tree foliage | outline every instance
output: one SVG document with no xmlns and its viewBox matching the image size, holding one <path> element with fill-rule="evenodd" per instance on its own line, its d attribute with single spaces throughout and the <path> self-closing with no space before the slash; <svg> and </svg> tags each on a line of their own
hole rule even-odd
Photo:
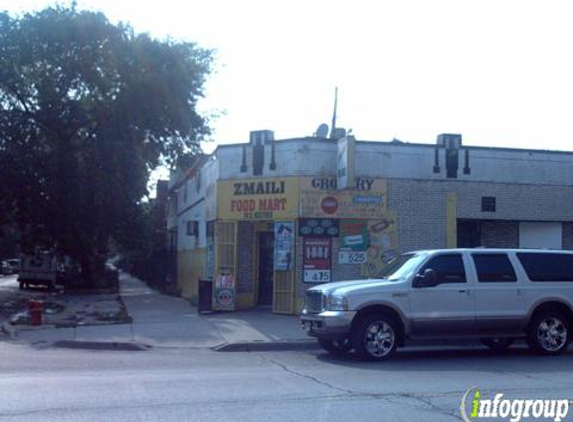
<svg viewBox="0 0 573 422">
<path fill-rule="evenodd" d="M 17 17 L 0 12 L 0 214 L 13 215 L 19 226 L 24 249 L 34 246 L 56 246 L 59 251 L 72 256 L 80 262 L 85 274 L 90 274 L 90 258 L 103 255 L 111 238 L 120 241 L 136 237 L 142 199 L 147 193 L 147 182 L 150 171 L 163 161 L 172 162 L 183 152 L 198 151 L 198 141 L 208 133 L 207 121 L 196 111 L 197 100 L 203 95 L 203 85 L 210 70 L 211 52 L 191 43 L 156 40 L 145 34 L 137 34 L 127 25 L 110 23 L 103 14 L 79 10 L 73 6 L 51 8 Z"/>
</svg>

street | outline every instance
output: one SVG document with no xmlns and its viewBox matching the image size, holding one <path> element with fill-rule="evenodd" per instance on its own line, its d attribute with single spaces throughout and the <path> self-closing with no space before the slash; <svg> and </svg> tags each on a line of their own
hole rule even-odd
<svg viewBox="0 0 573 422">
<path fill-rule="evenodd" d="M 216 352 L 206 349 L 169 349 L 134 352 L 119 352 L 59 349 L 0 342 L 0 417 L 2 421 L 28 421 L 47 420 L 70 421 L 101 420 L 143 421 L 310 421 L 460 421 L 460 402 L 463 394 L 469 387 L 478 387 L 486 394 L 500 392 L 512 398 L 573 398 L 573 354 L 546 359 L 533 355 L 519 346 L 507 353 L 494 353 L 483 349 L 415 351 L 400 351 L 392 361 L 377 363 L 363 362 L 350 358 L 334 358 L 320 351 L 238 353 Z"/>
<path fill-rule="evenodd" d="M 0 276 L 0 323 L 9 318 L 19 308 L 18 299 L 24 296 L 24 292 L 18 292 L 17 274 L 13 274 L 11 275 L 4 275 Z"/>
</svg>

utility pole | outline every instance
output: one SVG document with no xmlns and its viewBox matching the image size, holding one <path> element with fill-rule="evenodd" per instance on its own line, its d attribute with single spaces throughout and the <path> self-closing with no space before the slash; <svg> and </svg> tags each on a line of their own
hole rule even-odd
<svg viewBox="0 0 573 422">
<path fill-rule="evenodd" d="M 334 106 L 331 129 L 330 138 L 333 139 L 335 138 L 336 128 L 336 122 L 337 108 L 338 88 L 339 87 L 335 87 L 335 97 Z"/>
</svg>

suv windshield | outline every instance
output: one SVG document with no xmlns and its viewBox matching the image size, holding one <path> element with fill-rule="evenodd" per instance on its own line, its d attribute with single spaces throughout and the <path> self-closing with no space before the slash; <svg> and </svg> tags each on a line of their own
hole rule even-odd
<svg viewBox="0 0 573 422">
<path fill-rule="evenodd" d="M 391 281 L 395 281 L 409 276 L 427 256 L 427 253 L 415 253 L 413 254 L 405 254 L 397 256 L 379 273 L 379 277 L 386 278 Z"/>
</svg>

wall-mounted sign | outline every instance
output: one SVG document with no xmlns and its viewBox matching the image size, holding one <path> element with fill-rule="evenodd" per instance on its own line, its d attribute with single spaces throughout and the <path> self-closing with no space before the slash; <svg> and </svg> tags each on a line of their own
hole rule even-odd
<svg viewBox="0 0 573 422">
<path fill-rule="evenodd" d="M 288 218 L 293 219 L 297 217 L 298 210 L 299 187 L 297 178 L 274 178 L 272 179 L 250 179 L 227 181 L 219 181 L 217 185 L 217 215 L 219 219 L 238 220 L 268 220 Z"/>
<path fill-rule="evenodd" d="M 228 273 L 221 271 L 221 272 L 215 281 L 214 297 L 215 299 L 215 310 L 234 310 L 235 298 L 235 280 L 233 274 Z"/>
<path fill-rule="evenodd" d="M 369 246 L 367 252 L 367 260 L 363 268 L 363 275 L 366 277 L 377 277 L 380 272 L 393 260 L 398 253 L 398 241 L 397 218 L 396 213 L 388 212 L 384 218 L 373 220 L 368 222 L 369 241 Z"/>
<path fill-rule="evenodd" d="M 303 237 L 312 236 L 318 236 L 337 237 L 339 234 L 339 220 L 335 219 L 299 219 L 299 235 Z"/>
<path fill-rule="evenodd" d="M 343 250 L 362 251 L 366 251 L 369 243 L 367 221 L 365 220 L 346 219 L 340 221 L 340 249 Z"/>
<path fill-rule="evenodd" d="M 331 243 L 331 239 L 327 237 L 314 238 L 312 237 L 305 237 L 303 244 L 303 281 L 308 283 L 321 282 L 331 282 L 331 256 L 332 252 Z"/>
<path fill-rule="evenodd" d="M 293 268 L 294 246 L 295 235 L 294 228 L 294 223 L 289 221 L 276 221 L 274 224 L 274 271 L 289 271 Z"/>
<path fill-rule="evenodd" d="M 352 183 L 354 180 L 354 158 L 355 140 L 353 136 L 347 136 L 338 140 L 337 145 L 337 189 L 346 189 L 353 188 Z"/>
<path fill-rule="evenodd" d="M 338 183 L 335 177 L 315 177 L 313 178 L 300 178 L 300 216 L 307 218 L 349 218 L 374 219 L 383 217 L 387 206 L 387 183 L 385 179 L 378 179 L 355 177 L 351 189 L 343 190 L 337 190 Z"/>
</svg>

